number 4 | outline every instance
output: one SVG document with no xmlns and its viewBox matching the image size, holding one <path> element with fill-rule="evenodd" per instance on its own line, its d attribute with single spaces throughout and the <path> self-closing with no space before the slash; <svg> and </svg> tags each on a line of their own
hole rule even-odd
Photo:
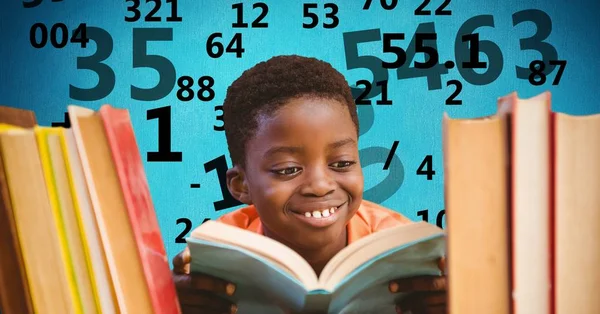
<svg viewBox="0 0 600 314">
<path fill-rule="evenodd" d="M 87 36 L 87 30 L 86 32 L 87 27 L 86 23 L 81 23 L 73 32 L 73 34 L 71 40 L 72 43 L 81 43 L 81 47 L 83 48 L 87 48 L 87 44 L 90 40 Z"/>
<path fill-rule="evenodd" d="M 432 155 L 427 155 L 424 159 L 416 172 L 417 175 L 427 175 L 427 180 L 432 180 L 433 174 L 434 176 L 436 172 L 432 169 Z M 424 168 L 427 167 L 425 171 Z"/>
</svg>

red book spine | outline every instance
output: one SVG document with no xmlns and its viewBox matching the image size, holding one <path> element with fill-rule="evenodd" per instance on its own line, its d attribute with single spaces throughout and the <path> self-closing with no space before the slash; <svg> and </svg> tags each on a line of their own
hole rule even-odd
<svg viewBox="0 0 600 314">
<path fill-rule="evenodd" d="M 146 280 L 155 313 L 176 314 L 181 313 L 174 282 L 172 277 L 166 252 L 153 205 L 142 161 L 131 122 L 128 110 L 114 108 L 109 105 L 103 105 L 99 111 L 102 118 L 106 134 L 118 175 L 140 257 L 142 262 Z"/>
<path fill-rule="evenodd" d="M 550 118 L 550 129 L 549 133 L 550 149 L 549 155 L 550 159 L 550 170 L 549 189 L 550 193 L 549 224 L 550 224 L 549 229 L 550 263 L 549 271 L 550 270 L 549 276 L 550 280 L 550 314 L 555 314 L 555 294 L 556 290 L 555 269 L 556 254 L 555 247 L 555 184 L 556 168 L 555 161 L 556 163 L 555 142 L 555 120 L 556 114 L 551 111 L 549 112 Z"/>
</svg>

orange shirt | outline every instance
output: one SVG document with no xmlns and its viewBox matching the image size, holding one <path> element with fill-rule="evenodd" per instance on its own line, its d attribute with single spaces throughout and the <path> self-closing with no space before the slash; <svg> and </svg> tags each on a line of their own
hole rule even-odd
<svg viewBox="0 0 600 314">
<path fill-rule="evenodd" d="M 347 225 L 348 243 L 349 244 L 363 237 L 383 229 L 399 225 L 411 223 L 412 221 L 400 214 L 392 210 L 369 201 L 363 200 L 357 212 L 351 219 Z M 263 234 L 262 223 L 254 205 L 251 205 L 221 216 L 218 221 L 241 228 L 261 234 Z"/>
</svg>

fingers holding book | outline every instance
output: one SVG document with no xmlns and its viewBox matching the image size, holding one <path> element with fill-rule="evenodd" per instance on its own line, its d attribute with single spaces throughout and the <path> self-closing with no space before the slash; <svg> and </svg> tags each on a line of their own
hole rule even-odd
<svg viewBox="0 0 600 314">
<path fill-rule="evenodd" d="M 176 255 L 173 259 L 173 271 L 174 273 L 179 275 L 188 274 L 190 273 L 190 267 L 191 257 L 190 253 L 189 248 L 187 245 L 184 250 Z"/>
<path fill-rule="evenodd" d="M 396 313 L 427 314 L 445 314 L 447 310 L 447 282 L 445 274 L 446 264 L 445 258 L 441 258 L 438 262 L 438 266 L 444 275 L 440 276 L 419 276 L 389 281 L 389 291 L 392 293 L 411 293 L 396 305 Z"/>
<path fill-rule="evenodd" d="M 232 314 L 237 312 L 237 306 L 226 297 L 231 296 L 235 293 L 236 287 L 233 283 L 209 275 L 198 273 L 190 273 L 190 265 L 191 259 L 189 249 L 186 247 L 183 251 L 176 255 L 173 260 L 173 277 L 183 313 L 228 313 Z"/>
<path fill-rule="evenodd" d="M 429 292 L 446 291 L 446 286 L 447 282 L 445 276 L 415 276 L 417 277 L 403 278 L 405 279 L 394 280 L 390 282 L 389 287 L 390 292 L 394 293 L 409 292 Z"/>
</svg>

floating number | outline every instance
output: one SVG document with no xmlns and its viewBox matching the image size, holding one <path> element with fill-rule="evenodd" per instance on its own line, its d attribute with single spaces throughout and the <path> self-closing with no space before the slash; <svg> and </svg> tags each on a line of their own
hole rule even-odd
<svg viewBox="0 0 600 314">
<path fill-rule="evenodd" d="M 391 4 L 388 4 L 388 0 L 380 0 L 380 3 L 383 9 L 386 10 L 392 10 L 397 6 L 398 2 L 398 0 L 391 0 L 390 3 Z M 367 10 L 370 8 L 372 1 L 373 0 L 366 0 L 366 1 L 363 7 L 363 10 Z"/>
<path fill-rule="evenodd" d="M 364 85 L 365 87 L 364 91 L 357 97 L 355 101 L 356 105 L 372 105 L 371 100 L 365 99 L 365 98 L 370 92 L 372 87 L 370 82 L 367 80 L 359 80 L 355 85 Z M 382 95 L 381 99 L 376 101 L 376 105 L 392 105 L 392 101 L 388 99 L 387 81 L 376 82 L 376 85 L 381 88 L 381 95 Z"/>
<path fill-rule="evenodd" d="M 536 27 L 536 32 L 533 36 L 519 40 L 521 50 L 533 50 L 539 52 L 542 56 L 542 60 L 545 65 L 548 65 L 543 72 L 546 76 L 554 70 L 555 65 L 549 63 L 550 60 L 558 60 L 558 55 L 557 50 L 550 44 L 544 41 L 544 40 L 548 38 L 552 31 L 552 22 L 550 16 L 540 10 L 532 9 L 530 10 L 525 10 L 514 13 L 512 17 L 514 26 L 524 22 L 533 22 Z M 530 72 L 527 68 L 516 66 L 516 70 L 517 78 L 524 79 L 528 79 Z"/>
<path fill-rule="evenodd" d="M 432 155 L 427 155 L 424 159 L 416 172 L 417 175 L 425 175 L 427 176 L 427 180 L 432 180 L 433 174 L 434 176 L 436 172 L 432 169 Z M 427 167 L 426 168 L 426 169 L 423 168 Z"/>
<path fill-rule="evenodd" d="M 182 76 L 177 80 L 177 84 L 179 88 L 177 92 L 177 98 L 181 101 L 189 101 L 193 99 L 194 97 L 194 91 L 190 88 L 194 85 L 194 80 L 189 76 Z"/>
<path fill-rule="evenodd" d="M 407 62 L 402 66 L 397 69 L 397 80 L 421 77 L 426 77 L 428 82 L 428 90 L 434 90 L 441 89 L 442 85 L 441 75 L 448 73 L 448 69 L 442 64 L 437 63 L 439 58 L 437 51 L 437 46 L 435 26 L 433 22 L 420 23 L 413 37 L 406 50 L 409 62 Z M 415 67 L 410 67 L 417 53 L 424 53 L 426 62 L 422 63 L 415 61 Z"/>
<path fill-rule="evenodd" d="M 467 36 L 474 32 L 477 28 L 485 26 L 494 27 L 494 20 L 492 15 L 480 15 L 468 19 L 460 28 L 457 34 L 455 42 L 455 55 L 459 72 L 464 79 L 471 84 L 476 85 L 486 85 L 496 80 L 501 73 L 503 66 L 503 56 L 499 47 L 491 41 L 487 40 L 479 40 L 479 36 Z M 469 66 L 479 66 L 478 58 L 473 58 L 473 54 L 478 52 L 474 51 L 478 43 L 479 52 L 486 54 L 488 58 L 488 65 L 486 72 L 479 74 Z M 470 49 L 465 42 L 470 42 L 472 47 Z"/>
<path fill-rule="evenodd" d="M 172 41 L 173 37 L 173 28 L 133 28 L 133 68 L 148 68 L 156 70 L 159 75 L 159 81 L 155 87 L 147 89 L 131 86 L 131 97 L 136 100 L 147 101 L 153 101 L 161 99 L 167 96 L 172 90 L 175 84 L 176 71 L 174 66 L 170 60 L 163 56 L 148 54 L 147 47 L 148 42 L 153 41 Z"/>
<path fill-rule="evenodd" d="M 448 97 L 445 103 L 447 105 L 462 105 L 462 100 L 456 100 L 455 98 L 459 95 L 462 90 L 462 84 L 460 81 L 456 80 L 452 80 L 448 81 L 446 86 L 454 85 L 456 88 L 454 92 Z"/>
<path fill-rule="evenodd" d="M 139 20 L 141 16 L 141 13 L 139 9 L 140 4 L 140 0 L 126 0 L 126 2 L 132 2 L 131 6 L 127 6 L 127 12 L 131 12 L 134 16 L 125 16 L 124 20 L 127 22 L 135 22 Z M 144 2 L 148 3 L 153 2 L 154 4 L 152 8 L 145 17 L 144 20 L 146 22 L 160 22 L 162 21 L 161 17 L 155 16 L 160 9 L 162 4 L 161 0 L 147 0 Z M 165 2 L 171 4 L 171 16 L 167 17 L 166 20 L 168 22 L 181 22 L 182 18 L 178 14 L 178 0 L 166 0 Z"/>
<path fill-rule="evenodd" d="M 528 78 L 529 81 L 532 85 L 537 86 L 543 85 L 546 81 L 546 75 L 544 71 L 546 67 L 545 63 L 541 60 L 535 60 L 530 63 L 529 69 L 531 73 Z M 567 60 L 550 60 L 549 64 L 554 66 L 559 65 L 559 69 L 557 74 L 554 79 L 552 85 L 558 85 L 562 76 L 567 63 Z"/>
<path fill-rule="evenodd" d="M 445 214 L 445 210 L 442 210 L 437 214 L 436 219 L 436 224 L 439 228 L 443 228 L 443 221 Z M 422 220 L 426 222 L 429 222 L 429 210 L 427 209 L 416 212 L 418 213 L 417 214 L 417 215 L 422 217 Z"/>
<path fill-rule="evenodd" d="M 268 23 L 261 21 L 267 16 L 268 12 L 268 7 L 266 3 L 258 2 L 260 3 L 254 3 L 252 7 L 253 9 L 260 8 L 261 12 L 255 20 L 251 24 L 252 28 L 268 28 Z M 243 3 L 237 3 L 232 5 L 232 9 L 236 10 L 237 14 L 237 21 L 231 24 L 233 28 L 248 28 L 248 23 L 243 22 Z"/>
<path fill-rule="evenodd" d="M 161 107 L 162 108 L 151 109 L 147 111 L 147 120 L 158 119 L 158 152 L 147 152 L 147 162 L 182 162 L 182 152 L 173 152 L 171 145 L 171 106 Z"/>
<path fill-rule="evenodd" d="M 450 4 L 451 0 L 446 0 L 434 11 L 435 15 L 451 15 L 452 11 L 450 10 L 445 10 L 446 7 Z M 424 2 L 415 10 L 414 14 L 417 15 L 431 15 L 431 11 L 429 10 L 424 10 L 427 5 L 429 4 L 430 0 L 424 0 Z"/>
<path fill-rule="evenodd" d="M 221 114 L 216 116 L 216 120 L 219 121 L 223 122 L 222 126 L 218 126 L 214 125 L 213 128 L 216 131 L 224 131 L 224 127 L 223 113 L 223 106 L 221 105 L 217 105 L 219 106 L 215 106 L 214 110 L 215 112 L 220 110 L 221 112 Z"/>
<path fill-rule="evenodd" d="M 469 59 L 467 62 L 463 62 L 462 65 L 463 68 L 487 68 L 487 63 L 479 60 L 479 50 L 480 52 L 479 43 L 479 36 L 478 32 L 473 34 L 467 34 L 462 36 L 462 42 L 469 42 Z"/>
<path fill-rule="evenodd" d="M 69 41 L 69 32 L 67 26 L 63 23 L 54 24 L 51 28 L 49 33 L 45 24 L 41 23 L 34 23 L 30 29 L 29 39 L 32 47 L 39 49 L 45 47 L 49 39 L 52 46 L 59 49 L 64 48 L 69 42 L 76 43 L 80 43 L 82 48 L 86 48 L 89 41 L 87 34 L 87 27 L 85 23 L 81 23 L 73 32 L 73 34 Z M 40 37 L 36 36 L 40 30 Z"/>
<path fill-rule="evenodd" d="M 98 76 L 98 82 L 95 87 L 88 89 L 79 88 L 69 84 L 69 97 L 76 100 L 87 101 L 95 101 L 103 98 L 110 94 L 114 88 L 116 80 L 114 71 L 107 65 L 103 61 L 107 59 L 111 54 L 113 50 L 113 40 L 109 33 L 103 29 L 95 27 L 87 27 L 87 36 L 96 42 L 96 50 L 94 54 L 86 57 L 77 57 L 77 69 L 84 69 L 94 71 Z"/>
<path fill-rule="evenodd" d="M 303 28 L 310 29 L 315 28 L 319 22 L 319 18 L 317 14 L 310 10 L 318 8 L 318 3 L 305 3 L 303 6 L 303 18 L 310 18 L 310 22 L 308 23 L 303 22 Z M 326 29 L 330 29 L 334 28 L 339 25 L 339 19 L 337 15 L 339 9 L 337 5 L 333 3 L 325 3 L 324 6 L 325 9 L 331 9 L 331 11 L 325 14 L 325 18 L 330 20 L 331 22 L 328 23 L 324 22 L 322 26 Z"/>
<path fill-rule="evenodd" d="M 243 204 L 235 199 L 230 193 L 227 187 L 226 178 L 226 173 L 228 168 L 226 159 L 224 154 L 218 157 L 204 164 L 204 168 L 206 173 L 216 170 L 220 186 L 221 193 L 223 197 L 223 199 L 213 203 L 215 211 L 218 211 L 236 206 Z"/>
<path fill-rule="evenodd" d="M 406 61 L 407 56 L 405 51 L 401 47 L 393 46 L 392 44 L 392 40 L 405 40 L 405 33 L 383 33 L 383 52 L 386 53 L 390 52 L 396 54 L 396 60 L 393 62 L 388 62 L 382 61 L 382 65 L 384 69 L 396 68 L 401 67 Z"/>
<path fill-rule="evenodd" d="M 179 88 L 177 92 L 177 98 L 181 101 L 191 101 L 194 97 L 194 91 L 190 88 L 193 86 L 194 82 L 193 78 L 189 76 L 182 76 L 177 80 L 177 84 Z M 198 84 L 200 88 L 197 94 L 198 98 L 202 101 L 209 101 L 215 98 L 215 93 L 212 88 L 214 85 L 214 79 L 210 76 L 203 76 L 198 79 Z M 207 95 L 204 94 L 207 93 Z"/>
<path fill-rule="evenodd" d="M 221 42 L 214 40 L 217 38 L 222 38 L 222 33 L 214 33 L 209 36 L 207 41 L 206 48 L 208 55 L 212 58 L 217 58 L 221 57 L 225 53 L 235 53 L 237 58 L 241 58 L 242 54 L 245 50 L 242 45 L 242 34 L 236 32 L 226 49 Z M 215 53 L 214 48 L 218 48 Z"/>
<path fill-rule="evenodd" d="M 192 228 L 192 224 L 189 218 L 179 218 L 176 220 L 176 224 L 179 225 L 180 223 L 184 223 L 185 225 L 184 230 L 176 237 L 175 242 L 176 243 L 186 243 L 186 242 L 184 238 Z"/>
</svg>

